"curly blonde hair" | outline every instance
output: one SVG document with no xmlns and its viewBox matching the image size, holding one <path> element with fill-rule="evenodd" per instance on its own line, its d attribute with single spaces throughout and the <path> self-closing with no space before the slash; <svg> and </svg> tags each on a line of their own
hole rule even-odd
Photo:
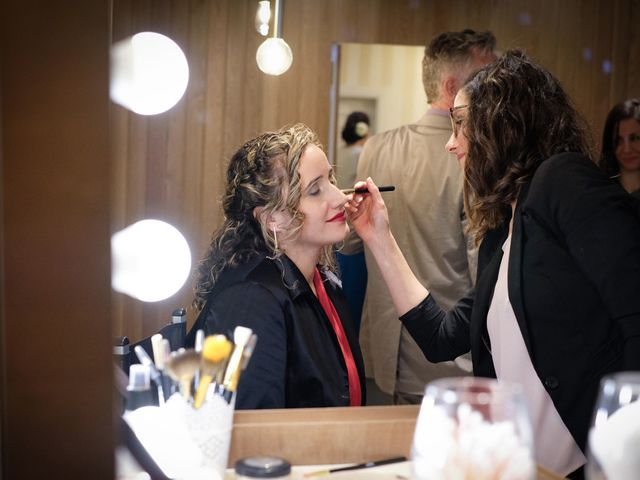
<svg viewBox="0 0 640 480">
<path fill-rule="evenodd" d="M 260 218 L 267 218 L 275 212 L 286 212 L 292 220 L 288 231 L 283 234 L 288 239 L 294 239 L 300 232 L 305 217 L 298 209 L 302 189 L 298 171 L 301 158 L 307 147 L 313 145 L 322 148 L 317 135 L 302 122 L 273 132 L 266 132 L 245 143 L 231 158 L 227 171 L 227 180 L 222 202 L 224 217 L 223 225 L 214 233 L 208 250 L 198 267 L 195 291 L 194 308 L 202 309 L 220 274 L 224 269 L 242 264 L 260 253 L 276 259 L 284 253 L 278 249 L 274 234 Z M 333 247 L 328 245 L 323 248 L 319 261 L 319 265 L 335 271 Z M 260 215 L 253 214 L 256 207 L 262 207 Z"/>
</svg>

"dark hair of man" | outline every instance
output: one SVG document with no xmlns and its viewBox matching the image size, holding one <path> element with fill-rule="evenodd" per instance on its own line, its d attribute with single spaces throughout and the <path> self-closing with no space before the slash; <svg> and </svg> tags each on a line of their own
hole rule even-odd
<svg viewBox="0 0 640 480">
<path fill-rule="evenodd" d="M 504 219 L 512 202 L 516 200 L 522 186 L 530 180 L 541 163 L 555 154 L 563 152 L 579 152 L 592 159 L 586 124 L 559 83 L 547 70 L 533 62 L 520 50 L 507 51 L 498 61 L 483 67 L 463 88 L 468 97 L 468 117 L 464 131 L 468 144 L 464 173 L 465 210 L 469 219 L 471 232 L 479 243 L 487 231 L 497 227 Z"/>
<path fill-rule="evenodd" d="M 431 104 L 440 97 L 440 83 L 443 72 L 447 74 L 447 70 L 458 68 L 462 69 L 466 63 L 471 61 L 475 52 L 490 53 L 495 49 L 496 39 L 490 31 L 478 32 L 470 29 L 466 29 L 461 31 L 445 32 L 433 39 L 425 49 L 422 64 L 422 77 L 424 89 L 428 100 Z"/>
<path fill-rule="evenodd" d="M 620 170 L 615 151 L 617 147 L 617 140 L 619 133 L 619 125 L 622 120 L 634 119 L 640 123 L 640 99 L 629 99 L 614 106 L 607 116 L 603 130 L 602 143 L 602 149 L 599 161 L 599 165 L 602 170 L 610 176 L 613 177 L 619 174 Z"/>
</svg>

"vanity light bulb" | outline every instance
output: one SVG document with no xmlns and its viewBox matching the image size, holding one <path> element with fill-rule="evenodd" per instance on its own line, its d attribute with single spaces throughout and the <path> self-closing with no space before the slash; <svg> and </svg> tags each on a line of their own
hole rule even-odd
<svg viewBox="0 0 640 480">
<path fill-rule="evenodd" d="M 143 115 L 152 115 L 162 113 L 170 109 L 182 98 L 189 80 L 189 69 L 186 57 L 178 45 L 166 36 L 152 32 L 142 32 L 114 44 L 111 49 L 111 63 L 110 96 L 114 102 L 136 113 Z"/>
<path fill-rule="evenodd" d="M 291 49 L 283 39 L 274 37 L 265 40 L 258 48 L 256 54 L 256 59 L 259 69 L 267 74 L 277 76 L 287 71 L 290 67 L 293 61 L 293 57 Z"/>
<path fill-rule="evenodd" d="M 112 285 L 113 289 L 145 302 L 153 302 L 163 300 L 173 295 L 183 286 L 191 270 L 191 252 L 183 235 L 172 225 L 158 220 L 146 219 L 129 226 L 114 234 L 111 239 L 112 261 Z"/>
<path fill-rule="evenodd" d="M 269 30 L 269 22 L 271 17 L 270 0 L 263 0 L 259 1 L 259 5 L 258 9 L 256 13 L 256 28 L 261 35 L 266 36 Z"/>
</svg>

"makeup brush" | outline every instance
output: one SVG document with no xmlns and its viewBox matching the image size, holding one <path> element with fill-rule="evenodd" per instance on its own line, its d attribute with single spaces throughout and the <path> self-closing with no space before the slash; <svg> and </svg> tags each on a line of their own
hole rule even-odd
<svg viewBox="0 0 640 480">
<path fill-rule="evenodd" d="M 257 334 L 253 333 L 250 337 L 243 351 L 242 360 L 241 370 L 243 371 L 245 370 L 254 351 L 258 338 Z"/>
<path fill-rule="evenodd" d="M 157 333 L 159 334 L 154 334 L 151 338 L 153 356 L 156 368 L 160 371 L 164 370 L 165 360 L 166 360 L 163 348 L 162 347 L 162 342 L 163 338 L 161 334 Z"/>
<path fill-rule="evenodd" d="M 403 456 L 382 460 L 362 463 L 354 465 L 349 466 L 311 472 L 304 474 L 304 478 L 312 477 L 329 475 L 330 474 L 345 471 L 356 470 L 381 466 L 396 463 L 408 461 L 406 457 Z"/>
<path fill-rule="evenodd" d="M 253 331 L 249 328 L 241 326 L 237 326 L 234 331 L 234 340 L 235 346 L 232 353 L 226 368 L 222 383 L 224 388 L 223 393 L 224 398 L 230 403 L 232 397 L 237 388 L 238 383 L 242 367 L 243 352 L 252 335 Z"/>
<path fill-rule="evenodd" d="M 151 379 L 155 383 L 157 388 L 158 398 L 159 405 L 163 405 L 165 400 L 163 386 L 160 373 L 156 368 L 154 363 L 142 346 L 138 345 L 134 347 L 134 351 L 139 360 L 141 364 L 149 367 L 150 375 Z"/>
<path fill-rule="evenodd" d="M 155 365 L 160 375 L 160 381 L 162 384 L 163 395 L 165 399 L 168 399 L 172 394 L 174 390 L 174 385 L 171 379 L 168 375 L 165 369 L 165 364 L 171 353 L 168 339 L 163 338 L 163 337 L 160 333 L 152 335 L 151 339 L 153 358 L 155 362 Z"/>
<path fill-rule="evenodd" d="M 180 383 L 180 389 L 184 399 L 188 401 L 191 396 L 191 383 L 196 372 L 200 365 L 200 355 L 193 349 L 184 349 L 184 350 L 172 353 L 166 363 L 166 369 L 171 378 Z"/>
<path fill-rule="evenodd" d="M 206 336 L 203 344 L 201 356 L 200 373 L 200 380 L 194 401 L 194 406 L 196 409 L 200 407 L 204 401 L 209 384 L 213 381 L 219 371 L 223 369 L 225 362 L 228 358 L 232 349 L 232 344 L 223 334 Z"/>
<path fill-rule="evenodd" d="M 342 189 L 341 192 L 345 194 L 364 194 L 369 193 L 367 187 L 361 187 L 356 189 L 352 188 L 346 189 Z M 393 191 L 395 190 L 395 186 L 391 185 L 386 185 L 388 186 L 379 186 L 378 189 L 381 192 L 388 192 Z"/>
<path fill-rule="evenodd" d="M 194 348 L 197 353 L 201 354 L 204 342 L 205 336 L 203 329 L 197 329 L 195 337 Z M 198 386 L 200 382 L 200 370 L 198 370 L 194 376 L 194 391 L 197 390 Z"/>
<path fill-rule="evenodd" d="M 196 352 L 201 352 L 204 344 L 205 338 L 204 330 L 199 328 L 196 332 L 194 347 Z"/>
<path fill-rule="evenodd" d="M 161 373 L 162 377 L 163 384 L 163 388 L 165 393 L 165 397 L 168 398 L 174 393 L 178 387 L 177 383 L 171 378 L 167 371 L 166 364 L 171 355 L 171 349 L 169 340 L 163 337 L 159 344 L 159 356 L 162 360 L 163 369 Z"/>
</svg>

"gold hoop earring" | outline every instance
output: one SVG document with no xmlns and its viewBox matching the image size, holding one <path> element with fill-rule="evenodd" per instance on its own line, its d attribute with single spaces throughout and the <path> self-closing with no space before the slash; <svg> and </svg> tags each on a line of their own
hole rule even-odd
<svg viewBox="0 0 640 480">
<path fill-rule="evenodd" d="M 274 248 L 277 252 L 278 248 L 278 243 L 276 227 L 274 226 L 272 227 L 274 242 Z"/>
</svg>

